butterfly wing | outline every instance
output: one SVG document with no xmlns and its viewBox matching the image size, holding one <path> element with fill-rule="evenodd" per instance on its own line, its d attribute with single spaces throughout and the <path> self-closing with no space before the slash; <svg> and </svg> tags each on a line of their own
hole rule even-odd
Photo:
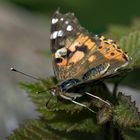
<svg viewBox="0 0 140 140">
<path fill-rule="evenodd" d="M 84 74 L 85 74 L 92 69 L 98 67 L 98 66 L 103 64 L 103 66 L 107 64 L 109 66 L 106 73 L 103 75 L 98 76 L 98 78 L 101 77 L 112 74 L 119 68 L 127 64 L 128 62 L 128 57 L 116 44 L 116 43 L 109 39 L 107 39 L 102 36 L 91 36 L 86 29 L 81 26 L 76 18 L 73 13 L 70 13 L 62 14 L 58 11 L 56 11 L 52 19 L 51 34 L 51 46 L 54 71 L 58 81 L 64 81 L 68 79 L 72 79 L 74 78 L 82 80 Z M 92 78 L 96 80 L 97 77 Z"/>
<path fill-rule="evenodd" d="M 70 13 L 62 14 L 58 11 L 56 11 L 53 16 L 52 18 L 51 33 L 51 42 L 52 58 L 54 70 L 54 72 L 58 80 L 58 81 L 62 81 L 68 79 L 68 78 L 72 78 L 77 70 L 77 67 L 75 66 L 79 65 L 72 62 L 76 61 L 78 62 L 77 59 L 80 60 L 80 53 L 76 57 L 75 59 L 76 45 L 77 47 L 80 43 L 79 40 L 82 39 L 81 42 L 85 40 L 84 37 L 85 36 L 80 36 L 80 33 L 88 34 L 88 32 L 82 27 L 80 25 L 78 21 L 75 17 L 73 13 Z"/>
</svg>

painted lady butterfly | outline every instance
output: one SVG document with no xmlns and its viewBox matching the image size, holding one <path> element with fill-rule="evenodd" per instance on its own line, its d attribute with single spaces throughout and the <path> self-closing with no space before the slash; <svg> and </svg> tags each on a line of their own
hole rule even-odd
<svg viewBox="0 0 140 140">
<path fill-rule="evenodd" d="M 66 91 L 71 88 L 78 85 L 92 80 L 96 80 L 116 73 L 118 69 L 127 65 L 129 61 L 128 55 L 121 50 L 113 40 L 107 39 L 103 36 L 93 35 L 89 34 L 87 30 L 80 25 L 77 18 L 71 13 L 62 14 L 57 10 L 54 14 L 52 19 L 51 32 L 51 42 L 52 58 L 53 62 L 54 72 L 58 81 L 58 84 L 50 89 L 50 91 L 54 96 L 58 96 L 77 104 L 87 108 L 91 111 L 94 112 L 93 110 L 89 108 L 85 105 L 75 101 L 75 98 L 83 96 L 78 93 L 70 93 Z M 89 93 L 84 93 L 96 98 L 110 105 L 109 103 L 94 95 Z"/>
</svg>

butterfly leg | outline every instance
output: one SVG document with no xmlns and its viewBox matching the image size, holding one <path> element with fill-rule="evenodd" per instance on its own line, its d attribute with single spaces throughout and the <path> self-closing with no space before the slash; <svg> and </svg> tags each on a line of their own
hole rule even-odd
<svg viewBox="0 0 140 140">
<path fill-rule="evenodd" d="M 64 94 L 60 94 L 60 98 L 61 97 L 64 99 L 68 100 L 73 103 L 83 107 L 87 109 L 93 113 L 97 113 L 95 111 L 91 109 L 87 106 L 74 100 L 69 96 L 67 96 Z"/>
<path fill-rule="evenodd" d="M 52 109 L 56 107 L 58 101 L 56 100 L 56 102 L 50 105 L 49 104 L 52 98 L 54 97 L 52 94 L 49 99 L 47 100 L 47 102 L 46 102 L 46 106 L 48 109 Z M 56 99 L 57 99 L 57 98 Z"/>
<path fill-rule="evenodd" d="M 108 102 L 99 97 L 94 95 L 87 92 L 84 93 L 86 94 L 99 100 L 103 102 L 109 106 L 110 106 L 112 105 Z"/>
<path fill-rule="evenodd" d="M 46 107 L 48 107 L 49 103 L 53 96 L 52 94 L 49 99 L 48 99 L 46 103 Z"/>
<path fill-rule="evenodd" d="M 86 72 L 83 76 L 83 80 L 86 81 L 97 79 L 101 77 L 105 74 L 106 74 L 106 73 L 110 67 L 110 64 L 109 63 L 106 63 L 98 65 L 97 66 L 92 68 Z M 109 106 L 111 106 L 110 103 L 104 100 L 99 97 L 94 95 L 87 92 L 84 93 L 87 94 L 87 95 L 97 99 L 103 102 Z"/>
</svg>

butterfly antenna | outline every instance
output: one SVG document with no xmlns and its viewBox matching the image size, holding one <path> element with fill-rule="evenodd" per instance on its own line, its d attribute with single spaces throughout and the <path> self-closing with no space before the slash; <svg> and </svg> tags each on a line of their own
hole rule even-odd
<svg viewBox="0 0 140 140">
<path fill-rule="evenodd" d="M 99 100 L 103 102 L 109 106 L 110 106 L 112 105 L 108 102 L 99 97 L 94 95 L 87 92 L 84 93 L 86 94 Z"/>
<path fill-rule="evenodd" d="M 25 73 L 14 68 L 10 68 L 10 70 L 21 74 L 25 76 L 29 77 L 36 80 L 40 80 L 40 79 L 33 76 Z"/>
</svg>

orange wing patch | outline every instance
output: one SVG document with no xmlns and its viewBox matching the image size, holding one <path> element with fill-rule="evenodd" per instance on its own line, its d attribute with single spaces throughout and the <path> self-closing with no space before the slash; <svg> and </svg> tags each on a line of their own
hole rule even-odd
<svg viewBox="0 0 140 140">
<path fill-rule="evenodd" d="M 86 55 L 85 52 L 80 51 L 76 50 L 78 48 L 79 49 L 83 46 L 87 47 L 87 50 L 89 50 L 95 46 L 95 44 L 90 38 L 90 37 L 82 33 L 77 33 L 77 37 L 73 43 L 69 46 L 66 47 L 72 52 L 74 52 L 72 56 L 69 61 L 71 63 L 76 63 L 82 59 Z"/>
<path fill-rule="evenodd" d="M 85 55 L 84 53 L 80 51 L 76 51 L 70 59 L 69 62 L 71 63 L 75 63 L 81 60 Z"/>
<path fill-rule="evenodd" d="M 95 47 L 95 43 L 90 39 L 88 39 L 85 43 L 85 44 L 88 48 L 89 49 L 93 48 L 94 45 Z"/>
<path fill-rule="evenodd" d="M 109 39 L 107 40 L 103 40 L 105 39 L 102 35 L 101 39 L 101 43 L 98 49 L 103 56 L 107 59 L 109 60 L 114 59 L 116 59 L 120 61 L 128 61 L 128 57 L 117 45 L 113 42 L 111 42 L 113 41 Z"/>
<path fill-rule="evenodd" d="M 86 43 L 86 40 L 90 37 L 83 35 L 85 34 L 79 34 L 78 32 L 77 36 L 78 36 L 73 43 L 69 46 L 67 46 L 68 49 L 73 52 L 75 51 L 77 46 L 81 46 L 85 41 Z"/>
<path fill-rule="evenodd" d="M 91 63 L 96 60 L 96 56 L 94 55 L 93 55 L 89 57 L 88 61 Z"/>
<path fill-rule="evenodd" d="M 67 63 L 67 59 L 62 57 L 58 59 L 61 59 L 61 62 L 57 63 L 58 66 L 65 66 Z"/>
</svg>

